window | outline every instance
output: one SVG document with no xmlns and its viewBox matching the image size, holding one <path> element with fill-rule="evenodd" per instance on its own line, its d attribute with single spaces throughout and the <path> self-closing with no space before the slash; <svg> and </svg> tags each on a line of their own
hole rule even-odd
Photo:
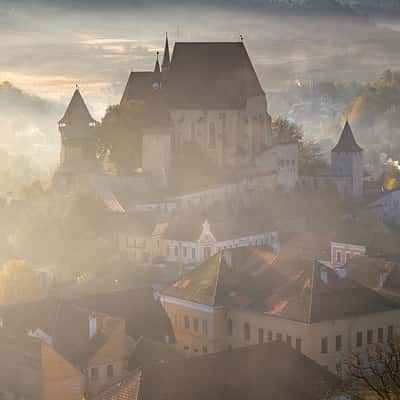
<svg viewBox="0 0 400 400">
<path fill-rule="evenodd" d="M 357 347 L 361 347 L 362 345 L 363 340 L 362 336 L 362 332 L 357 332 L 356 337 L 356 345 Z"/>
<path fill-rule="evenodd" d="M 292 337 L 288 335 L 286 338 L 286 342 L 290 347 L 292 344 Z"/>
<path fill-rule="evenodd" d="M 260 328 L 258 330 L 258 342 L 259 344 L 263 344 L 264 342 L 264 329 Z"/>
<path fill-rule="evenodd" d="M 190 329 L 190 321 L 188 316 L 184 316 L 184 325 L 185 329 Z"/>
<path fill-rule="evenodd" d="M 204 250 L 204 257 L 207 258 L 211 257 L 211 248 L 209 247 L 205 247 Z"/>
<path fill-rule="evenodd" d="M 373 342 L 373 330 L 368 330 L 367 333 L 367 344 L 372 344 Z"/>
<path fill-rule="evenodd" d="M 227 332 L 228 336 L 232 336 L 233 334 L 233 322 L 231 318 L 228 318 L 227 323 Z"/>
<path fill-rule="evenodd" d="M 336 335 L 336 347 L 335 345 L 336 351 L 341 351 L 342 349 L 342 335 Z"/>
<path fill-rule="evenodd" d="M 244 337 L 246 341 L 249 341 L 250 339 L 251 334 L 250 331 L 250 324 L 246 322 L 244 325 Z"/>
<path fill-rule="evenodd" d="M 339 376 L 342 372 L 342 364 L 341 362 L 337 362 L 336 365 L 336 372 Z"/>
<path fill-rule="evenodd" d="M 196 255 L 196 249 L 194 248 L 192 248 L 192 259 L 195 259 Z"/>
<path fill-rule="evenodd" d="M 202 350 L 203 354 L 207 354 L 208 352 L 207 346 L 202 346 Z"/>
<path fill-rule="evenodd" d="M 208 335 L 208 320 L 202 320 L 202 332 L 204 335 Z"/>
<path fill-rule="evenodd" d="M 393 340 L 394 332 L 394 328 L 393 326 L 389 326 L 388 328 L 387 337 L 388 342 L 392 342 Z"/>
<path fill-rule="evenodd" d="M 270 343 L 273 339 L 273 332 L 272 331 L 268 331 L 268 340 Z"/>
<path fill-rule="evenodd" d="M 114 375 L 114 370 L 113 365 L 108 365 L 107 368 L 107 376 L 108 378 L 112 378 Z"/>
<path fill-rule="evenodd" d="M 183 257 L 187 257 L 187 248 L 185 247 L 183 247 Z"/>
<path fill-rule="evenodd" d="M 301 352 L 302 350 L 302 340 L 300 338 L 296 338 L 296 351 Z"/>
<path fill-rule="evenodd" d="M 378 328 L 378 342 L 381 343 L 383 342 L 383 328 Z"/>
<path fill-rule="evenodd" d="M 212 121 L 209 125 L 209 147 L 214 148 L 216 145 L 216 138 L 215 129 L 215 125 Z"/>
<path fill-rule="evenodd" d="M 200 331 L 199 330 L 199 322 L 198 318 L 193 318 L 193 330 L 196 332 Z"/>
<path fill-rule="evenodd" d="M 167 256 L 169 256 L 170 252 L 170 249 L 168 245 L 166 249 Z"/>
<path fill-rule="evenodd" d="M 160 246 L 160 242 L 158 239 L 156 243 L 157 243 L 157 248 L 161 247 Z"/>
<path fill-rule="evenodd" d="M 348 263 L 349 262 L 351 257 L 349 252 L 346 252 L 346 263 Z"/>
<path fill-rule="evenodd" d="M 327 337 L 323 337 L 321 340 L 321 353 L 323 354 L 327 354 L 328 352 L 328 339 Z"/>
<path fill-rule="evenodd" d="M 282 334 L 278 333 L 277 336 L 277 340 L 278 342 L 282 342 L 283 338 L 282 340 Z"/>
<path fill-rule="evenodd" d="M 178 256 L 179 252 L 178 246 L 175 246 L 174 250 L 175 256 L 176 258 Z"/>
<path fill-rule="evenodd" d="M 99 376 L 98 378 L 98 369 L 94 367 L 95 368 L 91 368 L 91 380 L 94 381 L 98 380 Z"/>
<path fill-rule="evenodd" d="M 336 263 L 341 264 L 342 260 L 342 255 L 341 251 L 336 251 Z"/>
</svg>

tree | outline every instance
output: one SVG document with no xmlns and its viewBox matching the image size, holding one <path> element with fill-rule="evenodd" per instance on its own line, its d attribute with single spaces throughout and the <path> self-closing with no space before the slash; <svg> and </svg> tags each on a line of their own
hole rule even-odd
<svg viewBox="0 0 400 400">
<path fill-rule="evenodd" d="M 142 146 L 142 123 L 144 108 L 144 103 L 130 102 L 125 104 L 110 106 L 101 122 L 96 128 L 96 132 L 98 139 L 98 153 L 100 158 L 103 162 L 109 160 L 115 167 L 117 173 L 128 173 L 141 166 Z"/>
<path fill-rule="evenodd" d="M 301 142 L 303 139 L 303 131 L 301 127 L 295 123 L 290 122 L 288 118 L 282 116 L 278 116 L 273 118 L 272 123 L 272 135 L 274 143 L 280 143 Z"/>
<path fill-rule="evenodd" d="M 394 161 L 390 158 L 387 163 L 385 172 L 384 177 L 384 189 L 387 191 L 392 191 L 400 189 L 400 168 L 399 163 L 398 161 Z"/>
<path fill-rule="evenodd" d="M 315 175 L 319 174 L 326 165 L 322 159 L 320 148 L 316 142 L 312 139 L 307 139 L 300 142 L 299 147 L 299 169 L 301 174 L 310 175 Z"/>
<path fill-rule="evenodd" d="M 354 399 L 366 400 L 369 399 L 396 400 L 400 400 L 400 340 L 397 338 L 386 343 L 378 343 L 369 346 L 363 351 L 353 353 L 346 359 L 345 364 L 344 374 L 346 378 L 344 385 L 344 392 Z"/>
<path fill-rule="evenodd" d="M 32 268 L 31 264 L 25 259 L 10 259 L 4 264 L 0 274 L 0 304 L 15 303 L 21 303 L 35 301 L 39 299 L 43 293 L 41 287 L 39 277 Z"/>
</svg>

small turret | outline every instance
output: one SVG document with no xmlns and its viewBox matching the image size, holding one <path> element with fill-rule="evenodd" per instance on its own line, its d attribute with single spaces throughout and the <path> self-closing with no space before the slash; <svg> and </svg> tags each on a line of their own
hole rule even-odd
<svg viewBox="0 0 400 400">
<path fill-rule="evenodd" d="M 63 170 L 77 172 L 85 172 L 94 165 L 96 157 L 96 141 L 93 130 L 97 123 L 91 115 L 87 107 L 77 85 L 75 91 L 63 117 L 58 124 L 61 137 L 61 143 L 60 166 Z"/>
<path fill-rule="evenodd" d="M 60 130 L 62 129 L 80 125 L 87 127 L 93 126 L 97 123 L 92 117 L 83 99 L 79 90 L 78 85 L 76 85 L 76 88 L 69 104 L 63 117 L 59 122 L 59 126 Z"/>
<path fill-rule="evenodd" d="M 355 153 L 362 152 L 363 150 L 357 143 L 355 139 L 350 125 L 348 120 L 347 119 L 341 135 L 338 143 L 332 150 L 332 152 L 336 152 L 338 153 L 342 152 L 347 153 Z"/>
<path fill-rule="evenodd" d="M 346 122 L 339 140 L 337 144 L 332 150 L 331 154 L 332 164 L 332 169 L 335 174 L 339 176 L 347 176 L 352 178 L 352 197 L 355 199 L 360 199 L 363 194 L 364 166 L 363 165 L 363 150 L 356 141 L 348 120 Z"/>
</svg>

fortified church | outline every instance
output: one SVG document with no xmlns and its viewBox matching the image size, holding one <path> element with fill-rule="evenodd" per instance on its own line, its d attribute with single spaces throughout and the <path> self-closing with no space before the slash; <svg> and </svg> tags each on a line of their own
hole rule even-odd
<svg viewBox="0 0 400 400">
<path fill-rule="evenodd" d="M 300 184 L 309 185 L 311 177 L 298 178 L 298 144 L 285 142 L 273 137 L 267 100 L 242 39 L 238 42 L 176 42 L 171 55 L 167 36 L 161 66 L 158 53 L 154 71 L 131 72 L 120 102 L 122 105 L 132 102 L 142 102 L 146 108 L 142 145 L 142 171 L 145 178 L 167 182 L 171 159 L 181 156 L 183 147 L 188 143 L 196 143 L 216 166 L 240 169 L 274 172 L 280 185 L 291 190 Z M 91 115 L 77 87 L 63 117 L 58 123 L 61 136 L 61 155 L 58 176 L 74 176 L 82 174 L 102 174 L 96 168 L 96 141 L 94 129 L 97 123 Z M 347 123 L 341 138 L 333 153 L 333 162 L 329 178 L 341 193 L 346 190 L 357 198 L 362 190 L 362 153 L 353 136 L 350 127 Z"/>
</svg>

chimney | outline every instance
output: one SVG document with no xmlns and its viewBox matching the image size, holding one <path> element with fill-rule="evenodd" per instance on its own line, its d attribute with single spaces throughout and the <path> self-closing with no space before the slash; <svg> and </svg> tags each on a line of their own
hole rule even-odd
<svg viewBox="0 0 400 400">
<path fill-rule="evenodd" d="M 96 335 L 97 331 L 97 321 L 95 313 L 91 313 L 89 317 L 89 337 L 90 339 L 94 337 Z"/>
</svg>

